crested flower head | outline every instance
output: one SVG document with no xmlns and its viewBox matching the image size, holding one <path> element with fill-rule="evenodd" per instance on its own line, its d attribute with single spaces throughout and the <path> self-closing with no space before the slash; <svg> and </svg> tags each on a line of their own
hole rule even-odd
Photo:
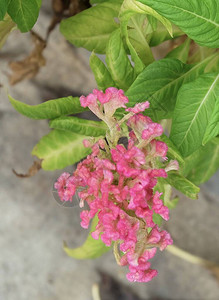
<svg viewBox="0 0 219 300">
<path fill-rule="evenodd" d="M 98 222 L 95 229 L 91 234 L 94 239 L 101 239 L 108 247 L 114 243 L 115 255 L 118 263 L 123 266 L 127 265 L 130 268 L 126 278 L 131 281 L 147 282 L 157 275 L 157 271 L 151 269 L 149 260 L 155 255 L 157 248 L 163 250 L 173 242 L 169 233 L 163 230 L 155 223 L 154 214 L 159 215 L 164 220 L 169 220 L 169 209 L 163 204 L 162 193 L 154 190 L 160 177 L 166 178 L 168 171 L 178 169 L 177 161 L 166 162 L 168 148 L 165 143 L 155 139 L 163 134 L 163 129 L 161 125 L 152 121 L 153 120 L 141 113 L 150 106 L 148 101 L 137 104 L 132 108 L 126 108 L 128 100 L 123 91 L 115 88 L 107 88 L 105 93 L 96 89 L 86 97 L 81 95 L 80 100 L 82 107 L 87 107 L 101 119 L 106 122 L 109 127 L 106 137 L 93 144 L 88 140 L 84 140 L 84 146 L 92 148 L 92 153 L 79 163 L 73 175 L 64 172 L 54 185 L 57 190 L 62 201 L 71 201 L 75 191 L 79 189 L 80 207 L 84 206 L 85 201 L 90 209 L 81 211 L 81 226 L 87 229 L 93 217 L 98 216 Z M 129 113 L 119 120 L 113 115 L 118 108 L 124 108 Z M 119 142 L 125 137 L 128 143 Z"/>
</svg>

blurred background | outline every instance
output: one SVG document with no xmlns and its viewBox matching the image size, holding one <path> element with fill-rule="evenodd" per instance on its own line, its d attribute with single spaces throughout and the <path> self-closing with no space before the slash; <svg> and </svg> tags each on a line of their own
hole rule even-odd
<svg viewBox="0 0 219 300">
<path fill-rule="evenodd" d="M 140 299 L 163 300 L 171 299 L 176 300 L 214 300 L 219 299 L 219 280 L 215 273 L 201 266 L 190 263 L 166 251 L 157 254 L 152 263 L 152 267 L 157 268 L 160 275 L 147 284 L 135 283 L 129 283 L 125 276 L 128 270 L 117 266 L 112 251 L 95 260 L 79 261 L 68 257 L 63 250 L 63 241 L 67 242 L 69 247 L 76 247 L 82 244 L 88 232 L 80 227 L 79 207 L 65 208 L 56 203 L 52 193 L 53 183 L 63 171 L 47 172 L 42 170 L 33 177 L 27 178 L 20 178 L 15 176 L 11 169 L 15 169 L 19 173 L 26 173 L 33 161 L 30 153 L 33 147 L 43 135 L 50 131 L 46 120 L 37 121 L 29 119 L 16 112 L 10 104 L 7 95 L 7 91 L 16 99 L 32 105 L 38 104 L 46 100 L 71 95 L 75 96 L 86 95 L 96 86 L 94 78 L 89 67 L 89 52 L 83 49 L 76 48 L 69 44 L 60 33 L 58 26 L 51 32 L 47 47 L 43 53 L 46 63 L 34 79 L 22 81 L 10 87 L 8 76 L 10 72 L 8 62 L 22 59 L 32 51 L 33 47 L 29 33 L 23 34 L 16 30 L 12 32 L 0 53 L 0 127 L 1 131 L 0 148 L 0 272 L 0 300 L 70 300 L 74 299 L 79 300 L 136 300 Z M 207 184 L 202 185 L 199 200 L 190 200 L 181 196 L 178 206 L 171 212 L 171 216 L 166 228 L 171 234 L 175 245 L 190 253 L 215 262 L 219 264 L 219 172 Z M 45 38 L 47 30 L 53 16 L 50 0 L 43 4 L 37 24 L 33 27 L 35 32 L 39 33 Z"/>
</svg>

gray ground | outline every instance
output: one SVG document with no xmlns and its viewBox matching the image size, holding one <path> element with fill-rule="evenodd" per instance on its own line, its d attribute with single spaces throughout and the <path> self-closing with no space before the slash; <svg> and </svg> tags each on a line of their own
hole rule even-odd
<svg viewBox="0 0 219 300">
<path fill-rule="evenodd" d="M 111 252 L 98 259 L 91 261 L 78 261 L 67 257 L 62 248 L 62 240 L 67 241 L 70 246 L 74 247 L 80 245 L 88 233 L 79 226 L 79 208 L 64 208 L 58 205 L 51 194 L 53 182 L 62 171 L 50 172 L 40 171 L 34 178 L 22 179 L 13 176 L 11 169 L 15 168 L 18 172 L 25 172 L 33 162 L 30 152 L 39 139 L 49 131 L 47 121 L 34 121 L 18 114 L 10 105 L 4 88 L 0 88 L 0 126 L 1 130 L 0 149 L 1 168 L 0 179 L 0 204 L 1 208 L 0 229 L 0 300 L 73 300 L 92 300 L 91 290 L 92 284 L 99 281 L 98 269 L 106 271 L 119 281 L 134 289 L 142 299 L 155 299 L 191 300 L 195 299 L 212 300 L 219 299 L 219 286 L 214 276 L 207 270 L 199 266 L 193 265 L 178 258 L 167 252 L 158 254 L 153 261 L 153 266 L 157 268 L 160 275 L 148 284 L 132 284 L 127 282 L 125 278 L 126 269 L 117 267 Z M 15 98 L 30 104 L 38 104 L 44 99 L 51 99 L 70 94 L 85 94 L 95 87 L 95 82 L 89 69 L 88 58 L 88 53 L 82 49 L 76 49 L 69 45 L 56 29 L 51 35 L 48 47 L 45 52 L 47 66 L 43 68 L 34 80 L 22 82 L 13 87 L 9 87 L 6 75 L 7 62 L 15 57 L 21 59 L 22 55 L 30 50 L 28 34 L 13 33 L 0 53 L 0 81 Z M 203 186 L 199 201 L 194 201 L 182 198 L 177 208 L 172 212 L 168 227 L 176 245 L 201 257 L 219 262 L 219 250 L 218 219 L 219 215 L 218 188 L 218 177 L 215 176 L 211 182 Z M 49 21 L 48 16 L 43 12 L 35 29 L 43 31 Z"/>
</svg>

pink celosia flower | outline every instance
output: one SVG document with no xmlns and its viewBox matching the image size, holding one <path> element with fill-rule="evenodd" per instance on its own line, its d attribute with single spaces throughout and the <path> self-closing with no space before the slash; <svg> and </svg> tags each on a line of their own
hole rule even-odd
<svg viewBox="0 0 219 300">
<path fill-rule="evenodd" d="M 123 130 L 122 122 L 113 117 L 117 108 L 125 108 L 128 100 L 123 91 L 115 88 L 107 88 L 105 93 L 96 89 L 89 96 L 80 96 L 81 106 L 87 107 L 108 124 L 110 130 L 107 134 L 106 139 L 101 139 L 94 144 L 85 139 L 84 146 L 92 148 L 92 153 L 79 163 L 76 170 L 72 176 L 68 173 L 63 173 L 54 185 L 62 201 L 71 201 L 75 192 L 79 187 L 80 207 L 84 206 L 85 201 L 90 208 L 81 212 L 81 224 L 82 228 L 88 228 L 90 222 L 96 214 L 99 220 L 95 230 L 91 235 L 95 239 L 101 239 L 107 246 L 111 246 L 113 242 L 118 245 L 116 257 L 120 265 L 129 265 L 128 281 L 149 282 L 158 272 L 151 269 L 149 260 L 155 255 L 157 249 L 164 250 L 168 245 L 172 244 L 172 240 L 168 232 L 160 229 L 154 222 L 153 217 L 154 213 L 158 214 L 166 221 L 169 217 L 169 210 L 163 203 L 161 197 L 162 193 L 153 191 L 159 177 L 166 178 L 168 171 L 178 169 L 178 162 L 172 161 L 166 166 L 168 146 L 164 143 L 155 139 L 163 133 L 162 125 L 153 122 L 150 118 L 140 113 L 149 107 L 149 102 L 139 103 L 132 108 L 125 109 L 131 113 L 124 117 L 127 130 Z M 125 136 L 128 140 L 128 145 L 118 144 L 119 138 Z"/>
<path fill-rule="evenodd" d="M 161 125 L 157 123 L 155 123 L 148 117 L 141 114 L 136 114 L 133 116 L 129 118 L 128 124 L 134 131 L 137 137 L 138 136 L 140 135 L 142 139 L 147 140 L 149 142 L 156 137 L 162 135 L 163 131 L 163 129 Z"/>
<path fill-rule="evenodd" d="M 111 119 L 113 115 L 118 108 L 126 108 L 125 103 L 128 103 L 128 99 L 124 94 L 123 90 L 119 90 L 115 88 L 111 87 L 106 89 L 105 93 L 96 89 L 93 90 L 93 93 L 89 94 L 87 97 L 83 96 L 80 97 L 80 102 L 82 107 L 87 107 L 95 114 L 109 125 L 110 125 L 112 121 Z"/>
<path fill-rule="evenodd" d="M 124 94 L 123 90 L 118 90 L 115 88 L 111 87 L 106 89 L 105 93 L 101 92 L 103 91 L 98 91 L 97 89 L 93 90 L 93 94 L 97 97 L 100 102 L 100 103 L 104 104 L 104 108 L 107 114 L 109 114 L 112 116 L 116 110 L 116 109 L 121 108 L 121 107 L 126 108 L 125 103 L 128 103 L 128 99 Z"/>
<path fill-rule="evenodd" d="M 80 97 L 80 102 L 82 107 L 87 107 L 96 115 L 100 118 L 102 119 L 103 117 L 103 112 L 99 105 L 98 106 L 97 97 L 93 94 L 89 94 L 87 97 L 83 96 Z"/>
</svg>

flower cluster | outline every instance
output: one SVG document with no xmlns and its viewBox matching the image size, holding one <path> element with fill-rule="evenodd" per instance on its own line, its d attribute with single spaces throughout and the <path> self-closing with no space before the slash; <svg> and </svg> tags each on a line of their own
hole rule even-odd
<svg viewBox="0 0 219 300">
<path fill-rule="evenodd" d="M 92 235 L 94 239 L 101 239 L 108 246 L 114 243 L 115 256 L 118 263 L 123 266 L 128 265 L 130 270 L 126 277 L 130 281 L 147 282 L 157 275 L 157 271 L 150 268 L 149 260 L 155 255 L 157 248 L 163 250 L 169 245 L 173 243 L 169 233 L 161 229 L 154 223 L 153 214 L 158 214 L 166 221 L 169 217 L 169 211 L 161 199 L 162 194 L 154 190 L 159 177 L 167 178 L 168 169 L 178 169 L 177 161 L 172 161 L 168 164 L 166 155 L 168 148 L 166 144 L 156 139 L 164 132 L 162 126 L 141 113 L 149 107 L 149 102 L 140 103 L 131 108 L 127 108 L 128 99 L 121 90 L 114 88 L 108 88 L 105 93 L 95 89 L 92 94 L 80 98 L 81 106 L 87 107 L 108 125 L 109 129 L 105 138 L 100 140 L 93 144 L 88 140 L 84 140 L 84 147 L 92 147 L 92 153 L 78 165 L 73 175 L 64 172 L 54 185 L 57 190 L 62 201 L 71 201 L 75 192 L 79 187 L 80 207 L 84 207 L 84 201 L 89 205 L 89 210 L 81 210 L 81 226 L 87 229 L 92 218 L 96 215 L 98 216 L 98 223 Z M 114 115 L 118 108 L 124 108 L 128 112 L 123 118 L 118 120 Z M 127 145 L 120 143 L 122 137 L 126 137 Z"/>
</svg>

